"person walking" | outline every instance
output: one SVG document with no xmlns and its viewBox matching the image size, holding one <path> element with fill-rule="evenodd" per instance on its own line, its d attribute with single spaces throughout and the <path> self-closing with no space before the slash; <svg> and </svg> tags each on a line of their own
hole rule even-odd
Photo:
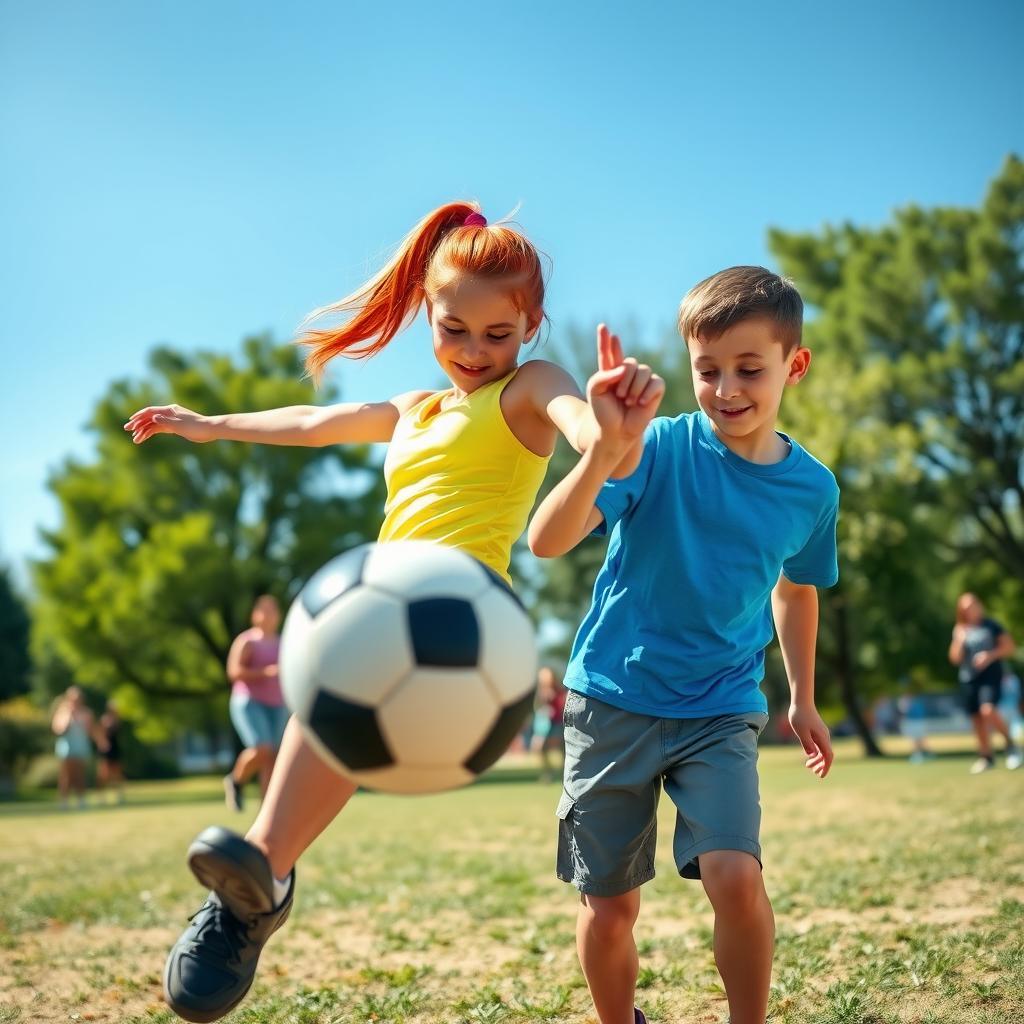
<svg viewBox="0 0 1024 1024">
<path fill-rule="evenodd" d="M 985 607 L 976 595 L 966 591 L 957 599 L 956 618 L 948 654 L 950 662 L 957 667 L 964 709 L 971 719 L 978 745 L 978 756 L 969 769 L 972 774 L 980 774 L 994 767 L 995 762 L 991 741 L 993 730 L 1004 737 L 1006 751 L 1006 767 L 1011 770 L 1019 768 L 1024 761 L 1021 751 L 1014 743 L 1008 725 L 998 709 L 1001 696 L 1004 670 L 1003 659 L 1012 654 L 1015 648 L 1013 639 L 1000 623 L 986 615 Z"/>
</svg>

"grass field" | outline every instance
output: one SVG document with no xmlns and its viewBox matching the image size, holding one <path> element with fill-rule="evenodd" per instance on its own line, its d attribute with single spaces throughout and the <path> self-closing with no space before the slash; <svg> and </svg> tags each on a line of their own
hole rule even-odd
<svg viewBox="0 0 1024 1024">
<path fill-rule="evenodd" d="M 912 767 L 900 758 L 868 763 L 847 745 L 825 783 L 808 776 L 794 748 L 762 750 L 765 875 L 779 925 L 770 1020 L 790 1024 L 884 1024 L 891 1022 L 998 1024 L 1024 1021 L 1024 770 L 968 777 L 966 752 Z M 574 895 L 552 874 L 557 785 L 540 785 L 526 773 L 508 771 L 465 791 L 412 799 L 360 794 L 300 864 L 296 912 L 267 948 L 253 993 L 228 1020 L 240 1024 L 393 1024 L 442 1021 L 500 1024 L 545 1020 L 580 1022 L 594 1019 L 573 947 Z M 177 1020 L 160 1001 L 160 978 L 165 952 L 203 897 L 183 864 L 183 852 L 194 832 L 215 821 L 243 829 L 251 815 L 232 816 L 216 801 L 217 781 L 194 780 L 133 788 L 128 806 L 62 814 L 51 807 L 8 805 L 0 813 L 0 1022 L 167 1022 Z M 711 919 L 701 886 L 677 877 L 670 861 L 672 809 L 665 801 L 658 878 L 646 888 L 637 934 L 642 954 L 639 1000 L 652 1022 L 719 1022 L 727 1007 L 710 954 Z"/>
</svg>

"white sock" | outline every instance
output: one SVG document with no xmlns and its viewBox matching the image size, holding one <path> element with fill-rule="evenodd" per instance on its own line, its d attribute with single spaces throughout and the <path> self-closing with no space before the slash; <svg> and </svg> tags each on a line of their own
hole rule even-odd
<svg viewBox="0 0 1024 1024">
<path fill-rule="evenodd" d="M 291 873 L 284 879 L 273 878 L 273 891 L 274 909 L 279 908 L 283 903 L 289 892 L 291 881 Z"/>
</svg>

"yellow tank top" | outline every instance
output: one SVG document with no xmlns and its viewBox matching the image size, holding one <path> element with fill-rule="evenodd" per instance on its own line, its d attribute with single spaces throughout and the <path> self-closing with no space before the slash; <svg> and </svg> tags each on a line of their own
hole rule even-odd
<svg viewBox="0 0 1024 1024">
<path fill-rule="evenodd" d="M 399 418 L 384 463 L 387 497 L 379 541 L 422 540 L 444 544 L 468 552 L 511 582 L 508 569 L 512 544 L 523 532 L 550 458 L 533 453 L 518 440 L 505 420 L 500 407 L 500 397 L 515 372 L 481 387 L 441 412 L 441 401 L 451 392 L 436 393 L 419 402 Z"/>
</svg>

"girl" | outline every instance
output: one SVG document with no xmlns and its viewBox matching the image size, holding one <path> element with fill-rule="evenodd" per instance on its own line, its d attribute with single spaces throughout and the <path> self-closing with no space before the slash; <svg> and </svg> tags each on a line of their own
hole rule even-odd
<svg viewBox="0 0 1024 1024">
<path fill-rule="evenodd" d="M 1003 670 L 1002 659 L 1014 654 L 1014 641 L 1001 624 L 986 616 L 983 603 L 973 593 L 964 593 L 957 599 L 956 618 L 948 654 L 951 664 L 957 667 L 964 707 L 971 719 L 978 745 L 978 758 L 971 764 L 970 773 L 979 774 L 995 766 L 990 734 L 995 730 L 1003 736 L 1006 747 L 1006 765 L 1012 770 L 1020 767 L 1024 759 L 1020 751 L 1015 748 L 1009 729 L 998 709 L 1001 693 Z"/>
<path fill-rule="evenodd" d="M 388 492 L 379 540 L 420 539 L 459 547 L 508 578 L 511 545 L 524 529 L 559 431 L 581 453 L 598 437 L 600 428 L 571 377 L 559 367 L 540 359 L 517 365 L 522 346 L 533 340 L 544 318 L 544 284 L 539 254 L 523 235 L 507 225 L 488 225 L 475 204 L 456 202 L 435 209 L 412 230 L 387 266 L 352 295 L 311 315 L 352 314 L 341 327 L 315 327 L 298 340 L 311 347 L 306 366 L 316 380 L 334 355 L 370 356 L 388 344 L 425 305 L 436 360 L 452 385 L 443 391 L 409 391 L 382 402 L 287 408 L 258 413 L 204 416 L 176 405 L 142 409 L 124 425 L 138 444 L 161 432 L 200 442 L 218 439 L 296 445 L 391 442 L 384 466 Z M 165 997 L 175 1012 L 189 1020 L 212 1022 L 237 1005 L 252 984 L 259 952 L 292 908 L 295 861 L 346 804 L 356 787 L 319 760 L 293 719 L 288 725 L 264 804 L 244 839 L 218 827 L 205 830 L 189 848 L 189 867 L 212 893 L 170 953 L 165 970 Z M 603 403 L 644 404 L 659 399 L 664 384 L 645 366 L 623 358 L 617 339 L 601 327 L 601 345 L 616 356 L 591 387 Z M 638 452 L 626 456 L 618 472 L 630 472 Z"/>
<path fill-rule="evenodd" d="M 58 787 L 62 809 L 68 809 L 71 795 L 76 794 L 78 808 L 85 808 L 86 771 L 88 761 L 92 753 L 92 738 L 95 727 L 92 713 L 86 705 L 80 688 L 73 685 L 68 687 L 54 711 L 51 723 L 52 732 L 57 736 L 55 750 L 59 763 Z"/>
<path fill-rule="evenodd" d="M 244 746 L 229 773 L 222 779 L 228 808 L 240 812 L 243 806 L 242 787 L 254 775 L 258 775 L 261 795 L 265 795 L 276 756 L 288 718 L 281 691 L 278 672 L 280 611 L 276 598 L 264 593 L 255 600 L 251 615 L 252 626 L 237 636 L 233 642 L 227 660 L 227 673 L 232 685 L 229 707 L 231 721 Z"/>
</svg>

